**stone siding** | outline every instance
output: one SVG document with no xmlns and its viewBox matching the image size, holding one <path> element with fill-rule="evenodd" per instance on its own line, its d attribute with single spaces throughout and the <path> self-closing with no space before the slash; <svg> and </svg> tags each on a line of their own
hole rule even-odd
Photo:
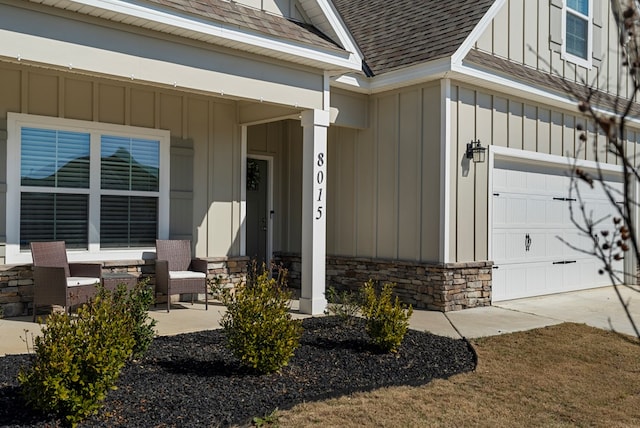
<svg viewBox="0 0 640 428">
<path fill-rule="evenodd" d="M 336 256 L 326 256 L 326 279 L 327 287 L 332 286 L 339 290 L 356 290 L 365 282 L 370 279 L 380 282 L 393 282 L 397 284 L 394 292 L 402 301 L 415 307 L 444 312 L 491 305 L 492 261 L 441 264 L 405 261 L 396 261 L 366 258 L 355 258 Z M 299 254 L 277 253 L 274 258 L 276 263 L 281 264 L 289 271 L 289 285 L 293 288 L 300 288 L 301 259 Z"/>
<path fill-rule="evenodd" d="M 32 265 L 0 265 L 0 306 L 5 317 L 28 315 L 32 309 L 33 295 L 33 282 Z M 247 266 L 249 259 L 245 257 L 231 257 L 227 258 L 205 258 L 208 262 L 208 278 L 211 282 L 215 278 L 220 278 L 221 284 L 226 287 L 232 287 L 246 280 Z M 128 273 L 141 278 L 149 278 L 150 285 L 155 285 L 155 264 L 153 260 L 127 260 L 125 261 L 109 261 L 103 263 L 103 273 Z M 158 302 L 166 301 L 166 297 L 157 296 Z"/>
</svg>

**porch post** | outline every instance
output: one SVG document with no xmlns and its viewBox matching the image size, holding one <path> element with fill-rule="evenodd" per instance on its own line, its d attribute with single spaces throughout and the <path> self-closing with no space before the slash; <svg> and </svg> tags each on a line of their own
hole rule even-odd
<svg viewBox="0 0 640 428">
<path fill-rule="evenodd" d="M 310 110 L 302 112 L 303 139 L 302 224 L 302 262 L 300 312 L 308 314 L 321 314 L 325 310 L 327 303 L 325 296 L 326 218 L 326 185 L 327 181 L 326 166 L 327 129 L 330 119 L 329 112 L 322 110 Z"/>
</svg>

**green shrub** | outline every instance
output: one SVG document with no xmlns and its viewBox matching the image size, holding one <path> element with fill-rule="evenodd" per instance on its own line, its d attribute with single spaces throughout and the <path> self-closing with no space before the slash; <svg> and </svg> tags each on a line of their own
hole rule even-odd
<svg viewBox="0 0 640 428">
<path fill-rule="evenodd" d="M 375 345 L 385 352 L 397 352 L 400 345 L 408 329 L 409 323 L 413 310 L 410 304 L 408 308 L 400 303 L 398 297 L 392 302 L 392 290 L 395 284 L 391 283 L 385 283 L 379 297 L 377 294 L 372 279 L 364 284 L 363 293 L 363 300 L 362 313 L 366 320 L 366 330 Z"/>
<path fill-rule="evenodd" d="M 113 309 L 130 315 L 132 319 L 132 330 L 134 341 L 134 345 L 131 357 L 133 359 L 141 358 L 146 352 L 153 340 L 156 334 L 154 327 L 158 323 L 147 314 L 150 307 L 154 302 L 154 293 L 153 288 L 148 285 L 149 280 L 146 278 L 137 283 L 133 290 L 127 291 L 125 284 L 120 284 L 112 294 L 112 299 L 114 303 Z M 101 288 L 98 294 L 104 296 L 109 292 Z"/>
<path fill-rule="evenodd" d="M 102 292 L 94 300 L 80 307 L 75 315 L 63 313 L 54 313 L 48 319 L 42 335 L 35 338 L 35 354 L 32 366 L 21 370 L 18 377 L 24 397 L 30 405 L 47 413 L 53 413 L 72 426 L 98 410 L 108 391 L 115 388 L 115 384 L 122 368 L 132 352 L 134 341 L 132 329 L 133 320 L 131 315 L 121 309 L 111 293 Z"/>
<path fill-rule="evenodd" d="M 337 291 L 333 286 L 326 289 L 325 296 L 328 302 L 326 310 L 323 312 L 327 315 L 331 315 L 338 316 L 341 320 L 347 324 L 352 324 L 356 316 L 360 313 L 362 305 L 360 294 L 349 290 Z"/>
<path fill-rule="evenodd" d="M 255 267 L 246 284 L 236 288 L 234 292 L 225 292 L 223 302 L 228 308 L 221 322 L 226 334 L 229 347 L 233 353 L 245 365 L 263 373 L 275 372 L 287 365 L 299 343 L 302 331 L 301 321 L 293 320 L 289 311 L 291 294 L 286 289 L 286 271 L 281 269 L 277 279 L 269 277 L 269 272 L 263 264 L 261 273 L 257 273 Z"/>
</svg>

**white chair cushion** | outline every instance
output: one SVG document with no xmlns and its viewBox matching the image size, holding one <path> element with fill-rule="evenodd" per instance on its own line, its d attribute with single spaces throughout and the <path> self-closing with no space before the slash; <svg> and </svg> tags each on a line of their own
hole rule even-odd
<svg viewBox="0 0 640 428">
<path fill-rule="evenodd" d="M 202 272 L 186 271 L 169 271 L 169 278 L 172 279 L 197 279 L 206 278 L 206 274 Z"/>
<path fill-rule="evenodd" d="M 81 286 L 94 285 L 99 283 L 101 279 L 97 278 L 83 277 L 68 277 L 67 279 L 67 283 L 68 287 Z"/>
</svg>

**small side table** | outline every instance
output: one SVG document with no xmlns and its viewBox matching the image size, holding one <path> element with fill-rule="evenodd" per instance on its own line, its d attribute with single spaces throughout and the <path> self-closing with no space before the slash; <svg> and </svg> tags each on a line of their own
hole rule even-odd
<svg viewBox="0 0 640 428">
<path fill-rule="evenodd" d="M 134 275 L 127 273 L 116 272 L 114 273 L 104 273 L 102 276 L 103 284 L 105 289 L 112 291 L 116 290 L 117 286 L 120 284 L 125 284 L 128 290 L 132 290 L 136 285 L 138 281 L 138 277 Z"/>
</svg>

